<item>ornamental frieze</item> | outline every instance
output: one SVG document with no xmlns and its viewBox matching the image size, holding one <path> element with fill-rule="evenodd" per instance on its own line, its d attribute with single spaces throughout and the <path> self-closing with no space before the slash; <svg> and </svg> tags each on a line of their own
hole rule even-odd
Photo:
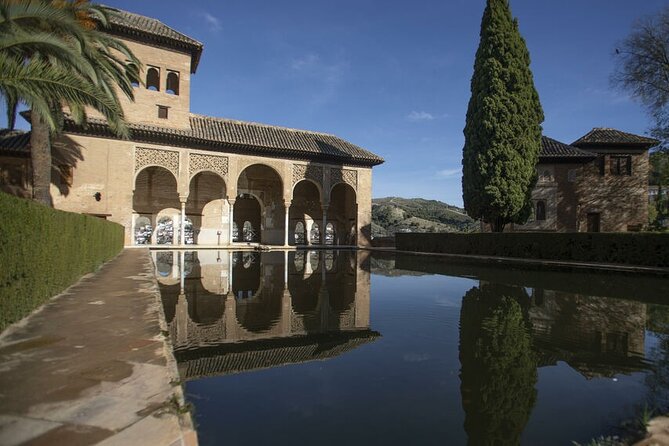
<svg viewBox="0 0 669 446">
<path fill-rule="evenodd" d="M 228 157 L 212 155 L 208 155 L 191 153 L 189 156 L 189 175 L 192 176 L 196 173 L 202 171 L 210 171 L 218 174 L 225 179 L 228 173 Z"/>
<path fill-rule="evenodd" d="M 330 185 L 333 186 L 339 183 L 343 183 L 347 184 L 351 186 L 355 189 L 357 189 L 357 171 L 348 169 L 340 169 L 332 168 L 330 175 L 331 180 Z"/>
<path fill-rule="evenodd" d="M 175 151 L 147 148 L 136 148 L 135 153 L 135 174 L 147 166 L 157 166 L 164 167 L 175 175 L 175 177 L 178 177 L 179 167 L 179 153 Z"/>
<path fill-rule="evenodd" d="M 319 185 L 322 185 L 323 181 L 323 168 L 320 166 L 307 165 L 297 164 L 293 164 L 293 185 L 305 179 L 311 180 L 315 182 Z"/>
</svg>

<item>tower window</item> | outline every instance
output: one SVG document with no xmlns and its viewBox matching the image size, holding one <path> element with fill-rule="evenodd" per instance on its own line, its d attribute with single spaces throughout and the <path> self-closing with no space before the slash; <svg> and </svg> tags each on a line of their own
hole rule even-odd
<svg viewBox="0 0 669 446">
<path fill-rule="evenodd" d="M 168 94 L 179 95 L 179 76 L 178 72 L 168 71 L 166 83 L 166 91 Z"/>
<path fill-rule="evenodd" d="M 153 67 L 149 67 L 147 71 L 146 79 L 146 83 L 147 89 L 154 91 L 160 91 L 160 72 L 158 68 Z"/>
<path fill-rule="evenodd" d="M 128 61 L 125 67 L 126 74 L 131 83 L 132 87 L 136 88 L 139 87 L 140 79 L 139 67 L 135 63 Z"/>
<path fill-rule="evenodd" d="M 625 175 L 630 176 L 632 172 L 632 167 L 631 156 L 610 156 L 610 168 L 611 174 L 620 176 L 621 175 Z"/>
<path fill-rule="evenodd" d="M 536 211 L 535 213 L 537 222 L 538 221 L 545 221 L 546 219 L 546 205 L 545 201 L 541 200 L 540 200 L 536 202 Z"/>
<path fill-rule="evenodd" d="M 165 106 L 160 106 L 159 104 L 158 109 L 158 117 L 161 119 L 168 119 L 168 111 L 169 107 Z"/>
</svg>

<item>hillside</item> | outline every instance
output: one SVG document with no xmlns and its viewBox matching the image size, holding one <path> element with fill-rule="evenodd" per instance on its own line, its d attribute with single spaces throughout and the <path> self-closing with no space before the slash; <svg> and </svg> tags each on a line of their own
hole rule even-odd
<svg viewBox="0 0 669 446">
<path fill-rule="evenodd" d="M 463 209 L 439 201 L 416 198 L 410 199 L 395 197 L 372 199 L 372 234 L 376 237 L 391 236 L 398 232 L 470 232 L 477 228 L 476 222 L 466 215 Z"/>
</svg>

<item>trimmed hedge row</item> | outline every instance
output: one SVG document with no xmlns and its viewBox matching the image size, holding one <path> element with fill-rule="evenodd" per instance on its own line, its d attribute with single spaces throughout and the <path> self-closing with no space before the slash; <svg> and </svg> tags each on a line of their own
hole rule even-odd
<svg viewBox="0 0 669 446">
<path fill-rule="evenodd" d="M 0 331 L 24 317 L 51 297 L 64 290 L 85 274 L 94 271 L 103 263 L 118 254 L 124 246 L 124 230 L 121 225 L 97 218 L 74 213 L 59 211 L 27 200 L 14 197 L 0 192 Z"/>
<path fill-rule="evenodd" d="M 479 233 L 467 234 L 445 233 L 397 233 L 396 238 L 396 249 L 406 251 L 506 257 L 547 260 L 623 264 L 658 267 L 669 267 L 669 234 L 647 233 Z"/>
</svg>

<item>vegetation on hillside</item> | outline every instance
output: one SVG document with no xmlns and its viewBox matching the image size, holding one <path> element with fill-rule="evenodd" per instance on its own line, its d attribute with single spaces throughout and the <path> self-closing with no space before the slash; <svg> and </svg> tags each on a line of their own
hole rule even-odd
<svg viewBox="0 0 669 446">
<path fill-rule="evenodd" d="M 376 237 L 391 236 L 398 232 L 472 232 L 478 227 L 476 222 L 466 215 L 463 209 L 439 201 L 416 198 L 412 199 L 393 197 L 381 198 L 372 200 L 372 234 Z"/>
<path fill-rule="evenodd" d="M 524 223 L 531 214 L 531 194 L 536 182 L 536 166 L 541 145 L 543 113 L 530 68 L 530 56 L 524 40 L 520 34 L 517 21 L 512 17 L 508 0 L 488 0 L 481 24 L 480 42 L 475 59 L 474 72 L 471 82 L 471 97 L 468 108 L 464 132 L 465 140 L 463 151 L 463 197 L 465 208 L 470 216 L 490 224 L 493 231 L 502 232 L 507 223 Z"/>
</svg>

